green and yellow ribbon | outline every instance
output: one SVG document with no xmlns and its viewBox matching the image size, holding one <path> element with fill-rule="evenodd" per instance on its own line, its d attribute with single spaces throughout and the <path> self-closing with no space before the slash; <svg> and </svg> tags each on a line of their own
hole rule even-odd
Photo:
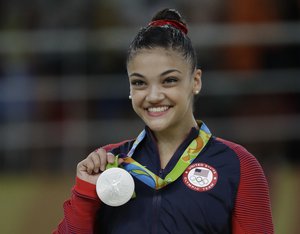
<svg viewBox="0 0 300 234">
<path fill-rule="evenodd" d="M 122 167 L 132 175 L 147 185 L 154 189 L 158 190 L 173 182 L 180 177 L 187 167 L 193 162 L 203 149 L 208 142 L 211 136 L 210 132 L 206 125 L 202 121 L 198 136 L 193 140 L 185 150 L 181 156 L 177 163 L 170 173 L 167 174 L 164 179 L 161 178 L 133 159 L 132 156 L 137 146 L 144 138 L 146 134 L 145 129 L 141 132 L 133 144 L 132 148 L 130 150 L 127 155 L 123 154 L 118 155 L 119 158 L 123 158 L 124 162 L 122 163 Z"/>
</svg>

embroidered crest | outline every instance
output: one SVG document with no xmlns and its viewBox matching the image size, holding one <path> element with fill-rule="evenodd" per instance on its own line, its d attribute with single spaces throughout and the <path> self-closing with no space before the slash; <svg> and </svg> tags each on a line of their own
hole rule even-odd
<svg viewBox="0 0 300 234">
<path fill-rule="evenodd" d="M 211 189 L 216 185 L 218 178 L 218 174 L 216 170 L 212 167 L 204 163 L 196 163 L 191 165 L 187 168 L 183 174 L 183 180 L 187 187 L 191 189 L 196 191 L 201 192 L 207 191 Z"/>
</svg>

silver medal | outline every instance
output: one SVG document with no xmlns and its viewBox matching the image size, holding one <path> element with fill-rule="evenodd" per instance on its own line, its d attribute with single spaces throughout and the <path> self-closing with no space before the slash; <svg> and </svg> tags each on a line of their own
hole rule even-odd
<svg viewBox="0 0 300 234">
<path fill-rule="evenodd" d="M 99 197 L 101 201 L 110 206 L 120 206 L 124 204 L 129 201 L 133 194 L 134 190 L 134 181 L 132 177 L 126 170 L 119 168 L 111 168 L 104 171 L 99 177 L 96 184 L 96 190 Z"/>
</svg>

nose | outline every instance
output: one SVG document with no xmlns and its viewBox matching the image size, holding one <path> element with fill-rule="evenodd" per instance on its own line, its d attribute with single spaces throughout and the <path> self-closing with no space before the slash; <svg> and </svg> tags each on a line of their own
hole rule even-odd
<svg viewBox="0 0 300 234">
<path fill-rule="evenodd" d="M 148 88 L 148 92 L 146 97 L 146 101 L 150 102 L 151 103 L 157 103 L 163 100 L 164 98 L 165 97 L 163 92 L 160 87 L 155 86 L 151 86 Z"/>
</svg>

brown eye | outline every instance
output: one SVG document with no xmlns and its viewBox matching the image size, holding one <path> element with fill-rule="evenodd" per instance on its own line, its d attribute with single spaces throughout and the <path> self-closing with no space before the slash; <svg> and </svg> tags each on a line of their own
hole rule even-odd
<svg viewBox="0 0 300 234">
<path fill-rule="evenodd" d="M 134 79 L 129 83 L 131 83 L 131 87 L 136 90 L 142 90 L 146 88 L 147 88 L 147 83 L 144 81 L 140 79 Z"/>
<path fill-rule="evenodd" d="M 174 77 L 169 77 L 165 79 L 164 82 L 164 83 L 169 85 L 176 84 L 178 82 L 178 78 Z"/>
<path fill-rule="evenodd" d="M 145 83 L 145 82 L 141 80 L 133 80 L 132 82 L 131 80 L 131 85 L 134 86 L 140 87 L 146 84 Z"/>
</svg>

